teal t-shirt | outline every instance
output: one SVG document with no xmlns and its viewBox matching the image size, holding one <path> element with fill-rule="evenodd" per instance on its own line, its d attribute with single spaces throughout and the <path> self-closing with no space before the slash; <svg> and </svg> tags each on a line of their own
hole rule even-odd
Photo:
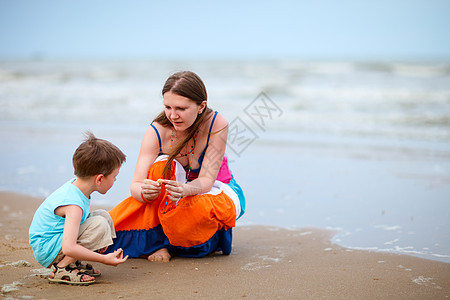
<svg viewBox="0 0 450 300">
<path fill-rule="evenodd" d="M 38 262 L 44 267 L 48 267 L 58 254 L 62 247 L 62 242 L 65 219 L 59 216 L 54 213 L 55 209 L 60 206 L 71 205 L 77 205 L 82 209 L 83 213 L 81 224 L 86 220 L 90 210 L 90 201 L 82 192 L 79 188 L 72 184 L 76 179 L 71 179 L 55 191 L 48 197 L 44 201 L 39 207 L 35 213 L 29 231 L 29 241 L 35 257 Z"/>
</svg>

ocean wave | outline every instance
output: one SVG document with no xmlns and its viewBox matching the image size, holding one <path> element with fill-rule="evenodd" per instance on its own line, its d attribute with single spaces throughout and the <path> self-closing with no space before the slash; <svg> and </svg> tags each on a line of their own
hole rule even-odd
<svg viewBox="0 0 450 300">
<path fill-rule="evenodd" d="M 143 61 L 101 62 L 97 61 L 71 62 L 58 61 L 20 62 L 0 62 L 0 111 L 2 121 L 65 122 L 121 124 L 128 125 L 147 123 L 162 110 L 161 87 L 167 75 L 178 69 L 192 69 L 201 74 L 208 88 L 210 106 L 220 111 L 230 120 L 242 114 L 262 91 L 282 109 L 282 118 L 271 123 L 271 127 L 283 130 L 295 129 L 306 132 L 316 132 L 333 134 L 380 135 L 434 139 L 450 138 L 450 67 L 448 63 L 333 62 L 279 60 L 275 61 L 224 62 L 218 61 L 207 62 Z"/>
</svg>

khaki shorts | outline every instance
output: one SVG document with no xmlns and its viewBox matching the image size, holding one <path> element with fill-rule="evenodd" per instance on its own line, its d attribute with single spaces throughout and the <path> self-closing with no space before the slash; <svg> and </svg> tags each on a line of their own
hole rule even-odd
<svg viewBox="0 0 450 300">
<path fill-rule="evenodd" d="M 104 248 L 113 244 L 113 238 L 116 238 L 115 228 L 111 217 L 107 211 L 99 209 L 100 210 L 95 210 L 90 213 L 84 222 L 80 225 L 78 238 L 76 243 L 90 250 L 95 251 Z M 65 256 L 61 249 L 57 256 L 54 260 L 50 265 L 60 262 Z"/>
</svg>

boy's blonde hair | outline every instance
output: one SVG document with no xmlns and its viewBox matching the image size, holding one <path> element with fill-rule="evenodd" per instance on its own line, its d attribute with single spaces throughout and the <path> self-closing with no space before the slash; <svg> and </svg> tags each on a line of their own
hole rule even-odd
<svg viewBox="0 0 450 300">
<path fill-rule="evenodd" d="M 107 176 L 111 174 L 116 168 L 120 167 L 126 160 L 126 156 L 119 148 L 108 141 L 96 138 L 92 132 L 88 131 L 85 133 L 86 138 L 82 144 L 77 148 L 73 156 L 74 175 L 80 178 L 85 178 L 100 174 Z"/>
</svg>

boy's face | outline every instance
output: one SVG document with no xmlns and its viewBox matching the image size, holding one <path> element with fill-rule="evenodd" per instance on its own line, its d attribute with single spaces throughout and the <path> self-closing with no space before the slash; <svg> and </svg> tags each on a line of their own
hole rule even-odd
<svg viewBox="0 0 450 300">
<path fill-rule="evenodd" d="M 117 167 L 112 173 L 107 176 L 104 176 L 102 179 L 98 188 L 98 192 L 102 194 L 106 194 L 106 193 L 113 185 L 116 180 L 116 178 L 119 173 L 120 167 Z"/>
</svg>

